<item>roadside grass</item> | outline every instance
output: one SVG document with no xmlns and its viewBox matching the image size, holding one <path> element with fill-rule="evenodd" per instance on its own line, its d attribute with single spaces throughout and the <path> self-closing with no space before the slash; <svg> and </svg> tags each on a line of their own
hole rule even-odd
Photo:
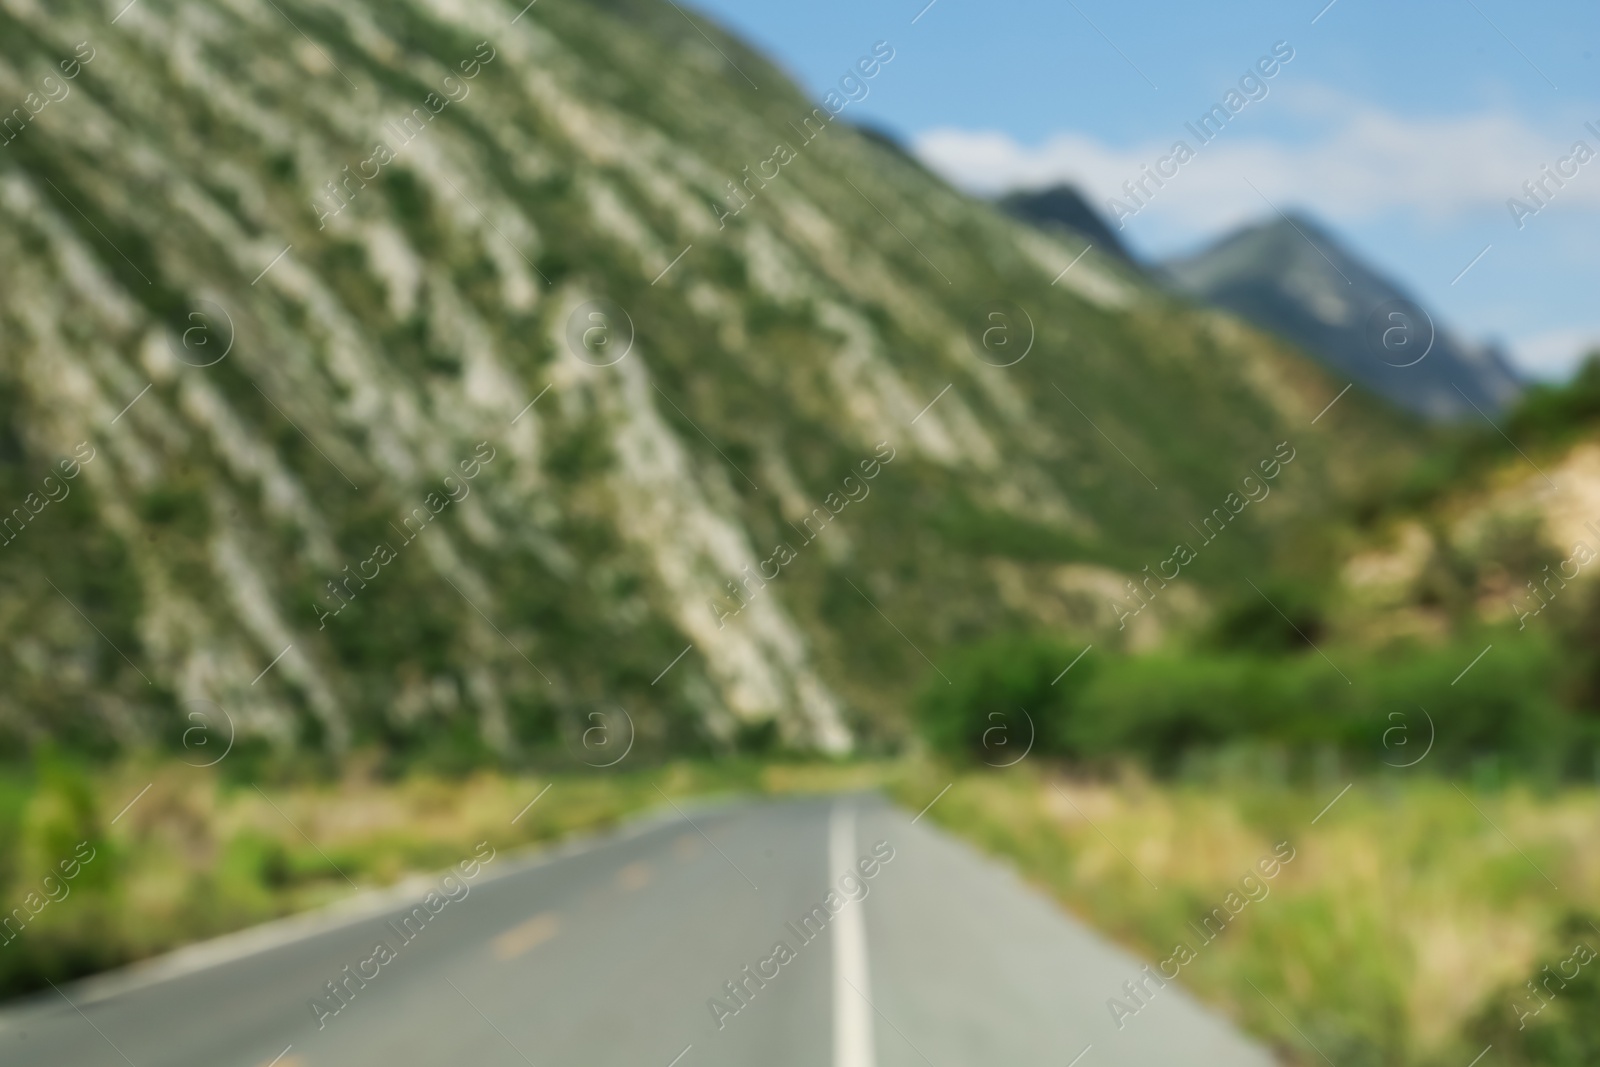
<svg viewBox="0 0 1600 1067">
<path fill-rule="evenodd" d="M 1561 1010 L 1519 1032 L 1516 1006 L 1540 1004 L 1523 984 L 1571 953 L 1573 935 L 1600 949 L 1600 932 L 1586 923 L 1600 908 L 1600 810 L 1595 789 L 1571 787 L 1539 793 L 1517 785 L 1491 793 L 1410 772 L 1361 778 L 1321 816 L 1349 779 L 1293 785 L 1237 779 L 1154 783 L 1130 773 L 1115 782 L 1077 780 L 1025 763 L 1000 773 L 919 766 L 894 788 L 902 804 L 915 810 L 953 782 L 927 817 L 1008 862 L 1077 915 L 1154 963 L 1170 959 L 1181 942 L 1195 954 L 1178 979 L 1193 993 L 1266 1041 L 1283 1060 L 1296 1064 L 1466 1066 L 1493 1037 L 1510 1063 L 1584 1062 L 1538 1053 L 1537 1047 L 1573 1044 L 1565 1038 L 1526 1042 L 1537 1026 L 1572 1028 L 1600 1013 L 1600 1003 L 1574 989 Z M 1295 851 L 1274 877 L 1263 879 L 1258 864 L 1282 842 Z M 1113 997 L 1135 1010 L 1137 1002 L 1111 987 L 1105 1011 L 1131 1029 L 1141 1020 L 1109 1006 Z M 1224 908 L 1222 932 L 1197 928 L 1218 906 Z"/>
<path fill-rule="evenodd" d="M 334 901 L 458 862 L 483 840 L 504 851 L 613 827 L 635 813 L 718 796 L 773 796 L 879 788 L 914 814 L 950 786 L 925 817 L 1012 866 L 1076 915 L 1152 963 L 1170 959 L 1180 941 L 1195 953 L 1177 980 L 1295 1064 L 1465 1066 L 1492 1039 L 1512 1063 L 1579 1063 L 1540 1049 L 1572 1046 L 1562 1020 L 1598 1014 L 1591 981 L 1522 1032 L 1512 1004 L 1535 1003 L 1523 984 L 1569 954 L 1573 935 L 1600 948 L 1600 931 L 1584 924 L 1600 910 L 1600 799 L 1591 788 L 1478 790 L 1411 771 L 1349 779 L 1294 784 L 1246 774 L 1156 782 L 1135 773 L 1088 780 L 1030 760 L 1000 772 L 908 757 L 893 761 L 681 762 L 624 771 L 384 777 L 362 772 L 359 759 L 340 778 L 257 785 L 169 761 L 132 761 L 93 770 L 57 761 L 31 772 L 0 772 L 0 908 L 39 912 L 0 951 L 0 993 L 14 994 L 154 955 L 177 946 Z M 57 870 L 82 841 L 96 853 L 68 883 Z M 1227 921 L 1209 942 L 1196 928 L 1219 907 Z M 1261 862 L 1292 849 L 1294 857 L 1265 879 Z M 1142 1025 L 1135 1010 L 1121 1016 L 1128 1029 Z M 1138 1009 L 1120 988 L 1104 994 Z"/>
<path fill-rule="evenodd" d="M 132 962 L 202 939 L 336 902 L 360 890 L 392 885 L 408 875 L 441 869 L 470 856 L 477 842 L 488 841 L 498 850 L 531 847 L 614 827 L 633 814 L 708 797 L 871 788 L 884 779 L 886 768 L 868 763 L 764 764 L 754 761 L 683 762 L 630 771 L 511 775 L 489 770 L 451 778 L 415 773 L 392 781 L 364 772 L 358 758 L 339 779 L 254 784 L 171 761 L 134 761 L 92 769 L 57 758 L 31 771 L 0 771 L 0 996 L 13 995 Z"/>
</svg>

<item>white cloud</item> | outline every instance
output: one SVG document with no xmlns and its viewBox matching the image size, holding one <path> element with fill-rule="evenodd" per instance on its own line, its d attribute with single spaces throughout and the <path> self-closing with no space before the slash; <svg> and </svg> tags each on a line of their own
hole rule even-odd
<svg viewBox="0 0 1600 1067">
<path fill-rule="evenodd" d="M 1261 103 L 1248 106 L 1212 142 L 1201 144 L 1177 117 L 1170 140 L 1119 147 L 1082 133 L 1065 132 L 1028 146 L 1001 132 L 937 128 L 914 138 L 914 150 L 929 165 L 960 186 L 981 194 L 1071 180 L 1084 188 L 1103 211 L 1111 196 L 1137 207 L 1122 187 L 1183 139 L 1197 154 L 1158 190 L 1138 214 L 1173 232 L 1208 233 L 1260 216 L 1267 208 L 1246 179 L 1277 205 L 1311 204 L 1318 213 L 1343 223 L 1367 221 L 1387 213 L 1404 212 L 1438 222 L 1494 210 L 1512 227 L 1507 198 L 1523 195 L 1521 185 L 1570 152 L 1576 139 L 1600 148 L 1600 140 L 1576 122 L 1562 137 L 1539 131 L 1502 109 L 1452 117 L 1412 118 L 1395 114 L 1317 86 L 1293 92 L 1285 104 L 1312 128 L 1313 135 L 1296 143 L 1245 133 Z M 1600 158 L 1586 164 L 1555 195 L 1553 208 L 1600 208 Z"/>
<path fill-rule="evenodd" d="M 1550 381 L 1566 380 L 1577 369 L 1588 352 L 1600 349 L 1600 328 L 1556 330 L 1516 339 L 1513 345 L 1517 368 L 1530 377 Z"/>
</svg>

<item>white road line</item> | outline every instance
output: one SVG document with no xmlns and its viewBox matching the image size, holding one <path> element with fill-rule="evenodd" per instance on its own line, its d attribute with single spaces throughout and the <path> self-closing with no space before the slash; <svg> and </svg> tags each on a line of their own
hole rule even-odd
<svg viewBox="0 0 1600 1067">
<path fill-rule="evenodd" d="M 875 1067 L 872 1012 L 867 997 L 870 987 L 862 900 L 848 903 L 834 920 L 833 943 L 833 1004 L 834 1044 L 833 1067 Z M 856 851 L 854 810 L 840 803 L 832 809 L 829 828 L 828 883 L 854 868 Z"/>
</svg>

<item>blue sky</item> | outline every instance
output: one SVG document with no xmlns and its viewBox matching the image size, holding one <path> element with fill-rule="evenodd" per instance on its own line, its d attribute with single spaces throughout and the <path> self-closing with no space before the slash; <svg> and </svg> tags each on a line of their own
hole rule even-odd
<svg viewBox="0 0 1600 1067">
<path fill-rule="evenodd" d="M 1074 179 L 1103 210 L 1120 185 L 1166 152 L 1189 123 L 1212 106 L 1278 41 L 1295 54 L 1266 84 L 1267 96 L 1251 102 L 1127 224 L 1122 236 L 1143 256 L 1163 257 L 1195 249 L 1233 226 L 1272 214 L 1274 206 L 1311 212 L 1468 337 L 1501 339 L 1528 373 L 1559 376 L 1588 344 L 1600 344 L 1600 160 L 1565 165 L 1576 172 L 1519 228 L 1506 202 L 1511 196 L 1537 207 L 1520 186 L 1570 154 L 1578 139 L 1600 154 L 1600 89 L 1600 5 L 1573 0 L 1520 5 L 1510 0 L 1325 1 L 1222 0 L 1202 5 L 1095 0 L 934 0 L 817 0 L 805 6 L 741 0 L 700 0 L 695 6 L 762 48 L 818 96 L 877 40 L 888 40 L 897 53 L 850 115 L 896 134 L 954 181 L 977 192 Z"/>
</svg>

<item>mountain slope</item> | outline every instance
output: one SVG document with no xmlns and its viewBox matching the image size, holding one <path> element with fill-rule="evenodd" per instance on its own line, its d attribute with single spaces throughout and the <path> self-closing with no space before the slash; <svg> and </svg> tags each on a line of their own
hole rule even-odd
<svg viewBox="0 0 1600 1067">
<path fill-rule="evenodd" d="M 1182 292 L 1233 311 L 1259 327 L 1289 339 L 1323 361 L 1334 374 L 1351 378 L 1406 409 L 1437 420 L 1474 416 L 1473 404 L 1490 413 L 1503 409 L 1521 389 L 1515 375 L 1499 352 L 1457 339 L 1401 287 L 1359 260 L 1312 220 L 1299 215 L 1241 229 L 1195 255 L 1164 264 L 1164 272 Z"/>
<path fill-rule="evenodd" d="M 1104 252 L 1132 265 L 1134 261 L 1121 240 L 1075 186 L 1067 183 L 1039 190 L 1018 190 L 1006 194 L 997 201 L 1000 208 L 1009 214 L 1047 230 L 1059 229 L 1078 236 Z"/>
<path fill-rule="evenodd" d="M 588 762 L 613 723 L 644 749 L 780 741 L 832 750 L 900 734 L 902 697 L 952 643 L 1042 622 L 1120 640 L 1114 598 L 1285 440 L 1298 452 L 1292 475 L 1176 584 L 1190 593 L 1264 565 L 1272 528 L 1335 500 L 1369 456 L 1404 454 L 1405 432 L 1356 396 L 1311 427 L 1339 387 L 1288 349 L 1087 260 L 1061 275 L 1081 249 L 1014 224 L 820 110 L 739 42 L 654 0 L 573 7 L 462 0 L 368 3 L 142 0 L 119 15 L 101 4 L 0 0 L 0 101 L 51 98 L 0 150 L 0 500 L 15 518 L 0 549 L 0 738 L 27 746 L 51 737 L 88 748 L 190 742 L 190 715 L 261 745 L 378 746 L 463 758 L 564 744 Z M 895 41 L 850 50 L 894 78 Z M 1174 592 L 1136 628 L 1145 635 L 1185 598 Z"/>
</svg>

